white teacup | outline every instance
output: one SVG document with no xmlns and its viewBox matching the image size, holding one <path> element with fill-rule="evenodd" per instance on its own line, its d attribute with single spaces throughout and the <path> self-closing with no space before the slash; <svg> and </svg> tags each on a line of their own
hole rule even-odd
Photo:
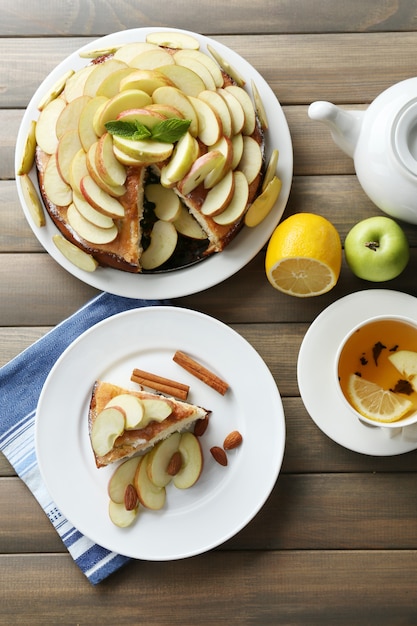
<svg viewBox="0 0 417 626">
<path fill-rule="evenodd" d="M 405 390 L 398 396 L 408 400 L 412 403 L 409 412 L 396 421 L 378 421 L 365 416 L 355 408 L 350 399 L 347 390 L 347 382 L 349 375 L 355 373 L 379 385 L 385 389 L 393 389 L 398 385 L 398 381 L 406 379 L 389 360 L 388 356 L 398 350 L 409 350 L 417 353 L 417 321 L 403 316 L 395 315 L 382 315 L 370 317 L 354 327 L 345 335 L 338 348 L 335 360 L 334 373 L 337 389 L 342 403 L 351 413 L 355 417 L 364 424 L 377 428 L 383 428 L 387 435 L 391 437 L 400 434 L 403 428 L 416 425 L 413 429 L 407 429 L 410 436 L 417 439 L 417 392 L 412 390 L 410 384 L 405 383 Z"/>
</svg>

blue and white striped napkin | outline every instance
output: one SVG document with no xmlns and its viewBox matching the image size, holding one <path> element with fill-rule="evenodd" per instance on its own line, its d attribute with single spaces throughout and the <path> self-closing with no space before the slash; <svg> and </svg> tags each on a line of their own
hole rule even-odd
<svg viewBox="0 0 417 626">
<path fill-rule="evenodd" d="M 161 302 L 123 298 L 103 292 L 0 369 L 0 449 L 14 468 L 19 477 L 24 481 L 46 513 L 76 563 L 92 584 L 98 584 L 131 559 L 110 551 L 94 543 L 70 524 L 51 500 L 43 483 L 37 463 L 34 438 L 36 408 L 40 393 L 51 368 L 62 353 L 77 337 L 90 327 L 104 319 L 123 311 L 141 307 L 161 304 Z"/>
</svg>

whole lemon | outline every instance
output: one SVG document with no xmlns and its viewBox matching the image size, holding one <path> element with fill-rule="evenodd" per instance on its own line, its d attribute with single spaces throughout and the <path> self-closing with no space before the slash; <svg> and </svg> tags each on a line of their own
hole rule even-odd
<svg viewBox="0 0 417 626">
<path fill-rule="evenodd" d="M 285 293 L 299 297 L 309 297 L 324 294 L 335 286 L 339 277 L 342 263 L 342 244 L 337 230 L 331 222 L 322 216 L 311 213 L 297 213 L 287 218 L 276 227 L 268 243 L 265 262 L 265 269 L 267 277 L 273 287 Z"/>
</svg>

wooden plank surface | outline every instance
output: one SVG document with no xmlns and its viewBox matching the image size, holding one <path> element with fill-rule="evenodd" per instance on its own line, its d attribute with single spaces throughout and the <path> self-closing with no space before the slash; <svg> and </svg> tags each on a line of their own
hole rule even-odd
<svg viewBox="0 0 417 626">
<path fill-rule="evenodd" d="M 333 442 L 317 428 L 305 409 L 297 385 L 296 367 L 299 348 L 309 325 L 324 308 L 343 296 L 362 289 L 385 288 L 416 295 L 417 227 L 403 224 L 411 246 L 411 263 L 399 279 L 378 285 L 355 279 L 344 261 L 339 284 L 327 295 L 302 301 L 279 294 L 269 286 L 264 273 L 265 247 L 239 274 L 204 292 L 172 300 L 173 304 L 204 312 L 230 325 L 253 345 L 271 370 L 282 396 L 286 420 L 286 447 L 281 474 L 264 508 L 241 532 L 217 549 L 195 558 L 165 563 L 133 562 L 94 589 L 74 564 L 45 515 L 7 460 L 0 453 L 0 624 L 200 624 L 389 625 L 417 624 L 417 501 L 415 494 L 417 451 L 393 457 L 374 457 L 353 452 Z M 294 180 L 285 216 L 304 210 L 323 215 L 335 224 L 343 241 L 350 227 L 362 218 L 380 213 L 361 190 L 351 160 L 334 145 L 326 128 L 308 119 L 307 108 L 315 99 L 327 99 L 347 108 L 363 110 L 385 87 L 416 74 L 417 6 L 412 0 L 290 0 L 250 2 L 246 0 L 202 0 L 194 10 L 183 0 L 153 3 L 100 0 L 69 2 L 6 0 L 1 1 L 0 44 L 0 367 L 99 292 L 69 275 L 44 252 L 21 212 L 14 181 L 14 147 L 23 112 L 37 87 L 52 68 L 85 43 L 113 31 L 142 26 L 178 26 L 206 34 L 236 50 L 261 72 L 283 106 L 293 140 Z"/>
</svg>

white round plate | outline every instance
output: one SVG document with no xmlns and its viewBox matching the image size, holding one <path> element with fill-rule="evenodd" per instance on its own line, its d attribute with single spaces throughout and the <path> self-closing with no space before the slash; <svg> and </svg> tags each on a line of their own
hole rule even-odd
<svg viewBox="0 0 417 626">
<path fill-rule="evenodd" d="M 41 229 L 34 225 L 23 197 L 19 176 L 16 175 L 18 195 L 27 220 L 38 240 L 49 254 L 72 275 L 95 288 L 125 297 L 151 299 L 180 297 L 204 290 L 223 281 L 244 267 L 265 245 L 279 221 L 285 208 L 291 188 L 293 168 L 292 143 L 286 119 L 278 100 L 266 81 L 249 63 L 232 50 L 211 38 L 183 30 L 199 40 L 201 50 L 206 52 L 208 43 L 245 77 L 249 89 L 253 79 L 261 96 L 270 125 L 265 138 L 267 160 L 274 148 L 279 149 L 279 161 L 276 174 L 282 179 L 282 188 L 275 207 L 263 222 L 253 229 L 244 227 L 224 251 L 196 264 L 183 269 L 163 273 L 143 275 L 131 274 L 110 268 L 99 267 L 95 272 L 86 272 L 73 265 L 56 249 L 51 237 L 58 231 L 47 214 L 47 225 Z M 135 41 L 144 41 L 148 33 L 156 31 L 174 31 L 178 29 L 160 28 L 133 29 L 114 33 L 94 41 L 75 52 L 57 66 L 36 91 L 25 112 L 18 134 L 16 145 L 16 171 L 31 120 L 38 118 L 39 112 L 37 106 L 42 96 L 70 69 L 78 70 L 89 62 L 78 55 L 83 51 L 99 49 Z M 37 187 L 36 171 L 34 167 L 30 175 Z"/>
<path fill-rule="evenodd" d="M 310 326 L 304 338 L 299 351 L 297 371 L 299 390 L 305 406 L 312 419 L 325 434 L 337 443 L 353 451 L 374 456 L 387 456 L 400 454 L 417 449 L 417 439 L 409 439 L 401 434 L 390 437 L 387 429 L 370 427 L 357 420 L 343 404 L 340 399 L 334 381 L 334 362 L 337 349 L 341 341 L 349 330 L 369 317 L 380 314 L 403 315 L 417 320 L 417 300 L 413 296 L 390 290 L 377 289 L 362 291 L 343 297 L 325 309 Z"/>
<path fill-rule="evenodd" d="M 285 444 L 285 421 L 280 395 L 272 375 L 262 359 L 249 343 L 226 325 L 208 316 L 185 309 L 159 306 L 137 309 L 116 315 L 96 325 L 82 335 L 65 351 L 50 373 L 40 396 L 36 421 L 36 450 L 41 473 L 51 497 L 61 511 L 79 531 L 103 547 L 127 556 L 148 560 L 172 560 L 199 554 L 219 545 L 234 535 L 254 517 L 269 496 L 280 470 Z M 109 520 L 107 486 L 115 467 L 96 468 L 88 434 L 88 408 L 94 381 L 100 379 L 133 389 L 138 387 L 129 381 L 134 366 L 190 385 L 189 401 L 212 410 L 209 427 L 201 440 L 204 456 L 204 467 L 199 481 L 187 491 L 168 484 L 166 505 L 159 512 L 141 508 L 136 522 L 126 530 L 117 527 Z M 222 396 L 175 364 L 171 358 L 179 348 L 229 382 L 230 389 Z M 243 441 L 240 447 L 228 453 L 228 467 L 219 466 L 208 451 L 212 445 L 222 445 L 225 436 L 235 428 L 241 432 Z"/>
</svg>

